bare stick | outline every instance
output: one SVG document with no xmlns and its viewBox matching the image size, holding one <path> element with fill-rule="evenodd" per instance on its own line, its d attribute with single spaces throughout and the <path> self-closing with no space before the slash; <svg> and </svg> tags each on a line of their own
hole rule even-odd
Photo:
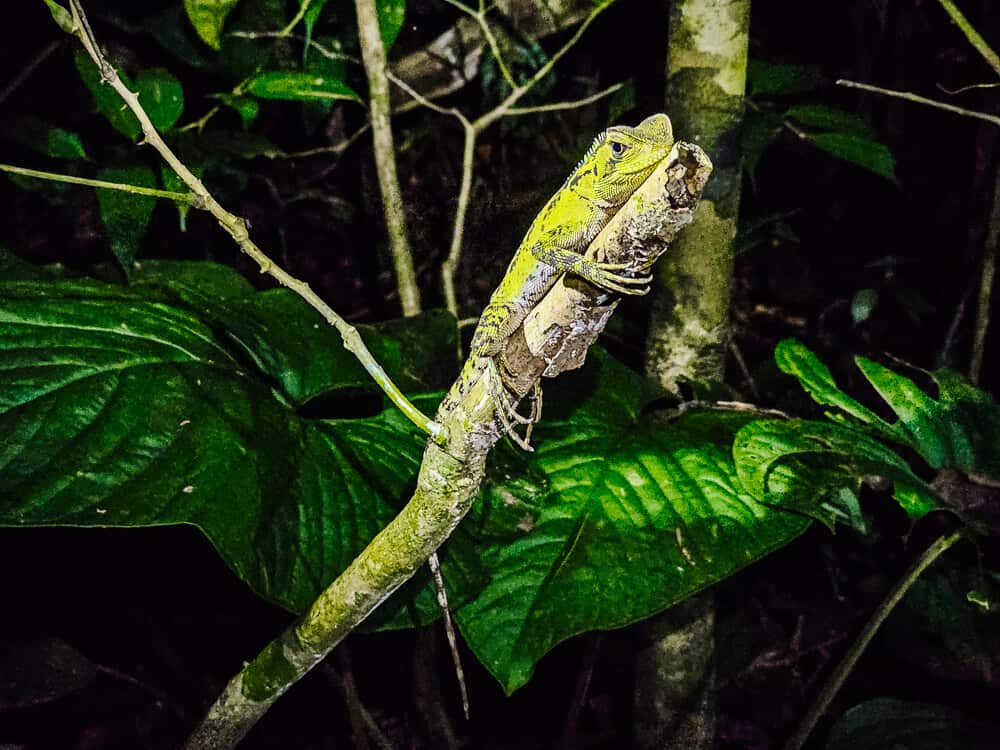
<svg viewBox="0 0 1000 750">
<path fill-rule="evenodd" d="M 464 715 L 467 721 L 470 717 L 470 704 L 466 682 L 457 643 L 456 633 L 450 611 L 445 584 L 441 573 L 440 564 L 436 551 L 428 557 L 428 564 L 435 582 L 439 605 L 444 617 L 446 634 L 459 687 Z"/>
<path fill-rule="evenodd" d="M 959 531 L 945 537 L 938 538 L 914 563 L 895 586 L 890 590 L 847 653 L 842 661 L 836 668 L 813 705 L 801 722 L 793 735 L 784 746 L 783 750 L 801 750 L 816 724 L 825 712 L 862 654 L 884 621 L 903 598 L 922 573 L 942 554 L 963 537 L 963 532 Z"/>
<path fill-rule="evenodd" d="M 407 236 L 405 214 L 397 173 L 390 117 L 390 96 L 386 52 L 381 37 L 374 0 L 355 0 L 359 31 L 359 37 L 364 65 L 369 82 L 370 118 L 373 134 L 374 153 L 382 196 L 397 284 L 404 316 L 420 313 L 421 303 L 411 251 Z"/>
<path fill-rule="evenodd" d="M 986 113 L 966 109 L 910 93 L 894 90 L 848 80 L 840 79 L 836 83 L 841 86 L 863 90 L 909 101 L 944 110 L 963 116 L 984 120 L 1000 126 L 1000 116 L 991 115 Z"/>
<path fill-rule="evenodd" d="M 462 175 L 449 252 L 441 267 L 441 278 L 447 309 L 457 317 L 459 313 L 454 278 L 460 259 L 473 179 L 475 146 L 477 137 L 484 129 L 504 116 L 522 115 L 534 112 L 565 110 L 588 105 L 618 90 L 622 84 L 617 84 L 595 94 L 573 102 L 563 102 L 535 107 L 515 108 L 516 103 L 536 85 L 577 42 L 595 18 L 615 1 L 603 0 L 591 12 L 568 41 L 527 81 L 514 89 L 498 106 L 472 122 L 456 109 L 442 107 L 420 94 L 398 77 L 389 73 L 389 78 L 419 104 L 440 114 L 456 117 L 462 125 L 465 133 L 462 164 Z M 475 13 L 463 4 L 452 0 L 448 1 L 470 13 Z"/>
<path fill-rule="evenodd" d="M 324 317 L 326 321 L 337 329 L 346 348 L 353 353 L 394 404 L 419 428 L 439 442 L 445 439 L 441 425 L 427 417 L 406 398 L 375 359 L 362 340 L 359 333 L 320 298 L 307 284 L 292 276 L 271 261 L 250 238 L 246 222 L 228 211 L 211 195 L 199 178 L 184 165 L 162 139 L 138 100 L 138 96 L 126 87 L 113 67 L 102 53 L 91 30 L 79 0 L 70 0 L 70 7 L 75 25 L 74 32 L 100 71 L 103 80 L 115 90 L 138 119 L 146 142 L 155 149 L 192 192 L 191 205 L 211 213 L 244 253 L 258 263 L 260 270 L 297 294 Z"/>
<path fill-rule="evenodd" d="M 619 91 L 625 83 L 619 82 L 591 95 L 577 99 L 527 107 L 512 107 L 507 110 L 506 116 L 518 116 L 530 114 L 569 110 L 583 107 L 596 102 Z"/>
<path fill-rule="evenodd" d="M 997 74 L 1000 75 L 1000 57 L 986 42 L 957 7 L 952 0 L 937 0 L 962 32 L 970 43 Z"/>
<path fill-rule="evenodd" d="M 982 368 L 987 332 L 989 327 L 991 299 L 996 271 L 996 262 L 1000 237 L 1000 168 L 998 168 L 994 189 L 991 213 L 984 245 L 980 277 L 980 283 L 969 373 L 971 383 L 978 384 Z"/>
<path fill-rule="evenodd" d="M 444 0 L 449 4 L 472 17 L 478 24 L 504 79 L 512 89 L 517 87 L 517 83 L 503 58 L 498 43 L 486 18 L 485 2 L 480 0 L 478 12 L 458 0 Z"/>
<path fill-rule="evenodd" d="M 0 93 L 0 104 L 4 101 L 27 80 L 38 67 L 59 47 L 59 41 L 54 41 L 42 49 L 4 88 Z"/>
<path fill-rule="evenodd" d="M 4 164 L 0 164 L 0 171 L 38 179 L 118 191 L 152 197 L 169 199 L 179 203 L 197 204 L 197 197 L 192 193 L 184 193 L 168 191 L 121 183 L 79 177 L 36 170 Z"/>
</svg>

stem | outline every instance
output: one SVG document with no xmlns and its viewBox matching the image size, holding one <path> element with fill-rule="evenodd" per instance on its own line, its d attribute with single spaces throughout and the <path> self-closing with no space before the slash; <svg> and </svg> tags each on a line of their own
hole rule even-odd
<svg viewBox="0 0 1000 750">
<path fill-rule="evenodd" d="M 369 83 L 370 113 L 375 158 L 398 289 L 404 316 L 419 314 L 421 305 L 412 256 L 407 236 L 404 208 L 396 168 L 395 154 L 390 119 L 390 99 L 386 52 L 379 29 L 375 0 L 355 0 L 362 56 Z"/>
<path fill-rule="evenodd" d="M 10 82 L 0 93 L 0 104 L 4 101 L 26 81 L 32 74 L 59 46 L 59 41 L 54 41 L 41 50 Z"/>
<path fill-rule="evenodd" d="M 285 28 L 279 32 L 279 36 L 288 36 L 303 18 L 309 7 L 312 1 L 313 0 L 300 0 L 300 5 L 298 11 Z"/>
<path fill-rule="evenodd" d="M 40 179 L 64 183 L 80 185 L 103 189 L 115 190 L 140 195 L 168 199 L 180 203 L 197 204 L 197 197 L 192 193 L 182 193 L 162 190 L 126 184 L 73 176 L 36 170 L 4 164 L 0 164 L 0 171 Z"/>
<path fill-rule="evenodd" d="M 495 122 L 508 114 L 509 110 L 541 80 L 547 75 L 564 55 L 574 46 L 597 17 L 613 4 L 615 0 L 601 0 L 588 15 L 580 25 L 569 40 L 558 50 L 524 83 L 516 87 L 497 107 L 478 118 L 473 124 L 477 135 Z"/>
<path fill-rule="evenodd" d="M 969 373 L 969 378 L 973 384 L 978 384 L 982 368 L 987 332 L 989 327 L 991 299 L 996 271 L 996 261 L 1000 236 L 1000 165 L 998 165 L 993 197 L 991 213 L 984 245 L 976 316 Z"/>
<path fill-rule="evenodd" d="M 935 540 L 911 566 L 897 584 L 890 590 L 847 653 L 842 661 L 833 672 L 816 701 L 805 716 L 793 735 L 784 746 L 784 750 L 801 750 L 816 724 L 825 712 L 864 651 L 882 624 L 920 576 L 935 560 L 963 537 L 965 532 L 959 531 Z"/>
<path fill-rule="evenodd" d="M 441 443 L 444 439 L 443 429 L 440 424 L 428 418 L 405 397 L 366 347 L 358 332 L 331 308 L 304 282 L 292 276 L 278 266 L 250 239 L 246 221 L 228 211 L 211 195 L 200 179 L 183 164 L 163 140 L 138 100 L 137 96 L 124 85 L 114 68 L 103 55 L 91 30 L 79 0 L 69 0 L 75 26 L 75 34 L 101 72 L 103 80 L 115 90 L 140 122 L 146 143 L 152 146 L 188 187 L 192 191 L 191 206 L 209 211 L 242 251 L 259 264 L 260 270 L 297 294 L 324 317 L 326 321 L 337 329 L 346 348 L 353 353 L 384 392 L 414 425 Z"/>
<path fill-rule="evenodd" d="M 484 39 L 489 47 L 503 77 L 511 88 L 516 88 L 517 84 L 509 68 L 504 61 L 495 36 L 486 19 L 484 4 L 481 0 L 479 11 L 474 10 L 458 0 L 445 0 L 445 2 L 465 13 L 475 20 L 480 27 Z"/>
<path fill-rule="evenodd" d="M 1000 126 L 1000 116 L 991 115 L 986 113 L 966 109 L 927 98 L 911 93 L 888 89 L 843 79 L 839 79 L 836 83 L 841 86 L 868 91 L 906 100 L 947 111 L 964 116 L 984 120 Z"/>
<path fill-rule="evenodd" d="M 1000 56 L 987 44 L 985 40 L 968 21 L 952 0 L 938 0 L 939 3 L 963 33 L 969 42 L 973 46 L 996 73 L 1000 76 Z"/>
</svg>

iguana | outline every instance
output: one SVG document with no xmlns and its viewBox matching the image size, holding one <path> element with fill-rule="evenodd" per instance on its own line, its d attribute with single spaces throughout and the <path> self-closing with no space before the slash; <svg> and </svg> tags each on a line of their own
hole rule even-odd
<svg viewBox="0 0 1000 750">
<path fill-rule="evenodd" d="M 600 133 L 562 187 L 550 198 L 530 227 L 479 320 L 464 368 L 438 411 L 440 418 L 450 412 L 485 372 L 490 379 L 489 387 L 497 406 L 497 412 L 505 431 L 523 448 L 530 451 L 530 426 L 540 415 L 540 388 L 535 387 L 532 415 L 526 418 L 516 412 L 517 395 L 509 397 L 497 359 L 510 335 L 514 333 L 534 307 L 564 273 L 576 275 L 606 291 L 619 294 L 644 294 L 652 277 L 625 275 L 628 264 L 599 262 L 582 257 L 590 243 L 669 152 L 674 142 L 670 120 L 664 113 L 648 117 L 635 127 L 615 126 Z M 513 431 L 512 421 L 528 425 L 529 435 L 523 439 Z"/>
<path fill-rule="evenodd" d="M 577 275 L 606 291 L 617 294 L 644 294 L 652 277 L 625 275 L 630 264 L 599 262 L 582 257 L 591 242 L 671 150 L 674 142 L 671 123 L 666 114 L 655 114 L 635 127 L 615 126 L 600 133 L 561 188 L 550 198 L 530 227 L 481 316 L 473 337 L 465 366 L 438 410 L 438 422 L 454 409 L 466 392 L 486 373 L 489 385 L 503 429 L 523 449 L 530 450 L 530 428 L 540 415 L 541 399 L 540 386 L 535 385 L 532 414 L 526 418 L 516 413 L 517 398 L 506 385 L 497 361 L 507 340 L 563 274 Z M 469 702 L 438 556 L 433 553 L 428 560 L 445 620 L 446 631 L 459 682 L 465 714 L 469 714 Z M 511 421 L 529 425 L 525 439 L 518 436 Z"/>
</svg>

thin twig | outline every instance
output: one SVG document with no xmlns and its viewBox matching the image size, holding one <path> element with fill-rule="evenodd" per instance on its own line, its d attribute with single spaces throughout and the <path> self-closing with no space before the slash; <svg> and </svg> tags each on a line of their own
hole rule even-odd
<svg viewBox="0 0 1000 750">
<path fill-rule="evenodd" d="M 937 0 L 962 32 L 970 43 L 998 75 L 1000 75 L 1000 56 L 992 49 L 951 0 Z"/>
<path fill-rule="evenodd" d="M 336 654 L 342 675 L 342 685 L 352 731 L 355 750 L 370 750 L 363 714 L 364 709 L 360 699 L 355 681 L 347 642 L 343 642 L 336 650 Z"/>
<path fill-rule="evenodd" d="M 479 26 L 503 77 L 512 89 L 517 87 L 517 83 L 502 56 L 498 43 L 486 18 L 486 10 L 483 0 L 480 0 L 478 12 L 458 0 L 445 0 L 445 2 L 465 13 L 475 20 Z"/>
<path fill-rule="evenodd" d="M 940 83 L 936 83 L 935 86 L 944 93 L 952 96 L 963 93 L 970 90 L 989 88 L 995 88 L 1000 87 L 1000 83 L 989 83 L 971 84 L 960 87 L 956 89 L 950 89 L 944 86 Z"/>
<path fill-rule="evenodd" d="M 448 310 L 458 317 L 458 308 L 454 279 L 460 258 L 473 179 L 475 146 L 478 135 L 490 125 L 505 116 L 525 114 L 529 111 L 546 111 L 542 108 L 515 108 L 516 103 L 535 86 L 576 43 L 596 17 L 612 4 L 615 0 L 602 0 L 584 20 L 573 35 L 528 81 L 518 86 L 496 107 L 472 122 L 455 108 L 446 108 L 429 100 L 396 76 L 389 74 L 389 78 L 421 105 L 440 114 L 456 117 L 462 125 L 465 132 L 462 167 L 462 175 L 449 253 L 441 268 L 442 287 Z M 597 94 L 577 101 L 575 106 L 585 106 L 616 90 L 614 86 Z M 551 105 L 553 109 L 568 109 L 574 106 L 572 101 Z"/>
<path fill-rule="evenodd" d="M 456 634 L 449 606 L 445 585 L 441 571 L 437 552 L 429 555 L 428 562 L 435 583 L 439 606 L 443 613 L 447 638 L 460 692 L 464 716 L 467 721 L 470 717 L 470 703 L 464 671 L 459 653 Z"/>
<path fill-rule="evenodd" d="M 898 91 L 844 79 L 840 79 L 836 83 L 841 86 L 868 91 L 906 100 L 951 112 L 963 116 L 984 120 L 1000 126 L 1000 116 L 992 115 L 955 106 L 907 92 Z"/>
<path fill-rule="evenodd" d="M 54 41 L 42 49 L 4 88 L 0 93 L 0 104 L 4 101 L 31 76 L 31 74 L 59 47 L 60 41 Z"/>
<path fill-rule="evenodd" d="M 784 746 L 784 750 L 801 750 L 816 724 L 825 712 L 864 651 L 882 624 L 928 566 L 964 536 L 964 532 L 958 531 L 947 536 L 938 538 L 914 563 L 885 597 L 841 662 L 836 668 L 813 705 L 801 722 L 792 736 Z"/>
<path fill-rule="evenodd" d="M 292 34 L 281 31 L 233 31 L 226 34 L 227 36 L 251 39 L 266 39 L 270 38 L 287 39 L 292 39 L 303 42 L 306 46 L 314 48 L 322 55 L 328 59 L 335 60 L 342 60 L 354 63 L 361 64 L 361 60 L 354 56 L 332 50 L 314 40 L 303 35 Z"/>
<path fill-rule="evenodd" d="M 153 147 L 193 193 L 192 206 L 206 210 L 211 213 L 244 253 L 258 263 L 260 270 L 297 294 L 320 314 L 327 322 L 338 330 L 345 346 L 357 359 L 395 405 L 419 428 L 440 442 L 445 439 L 442 426 L 425 415 L 406 398 L 375 359 L 356 330 L 323 301 L 306 283 L 292 276 L 278 266 L 250 239 L 247 224 L 243 219 L 229 212 L 214 198 L 201 181 L 170 149 L 159 134 L 141 105 L 136 94 L 126 87 L 99 47 L 86 19 L 80 0 L 70 0 L 76 35 L 100 71 L 103 80 L 115 90 L 139 121 L 147 144 Z"/>
<path fill-rule="evenodd" d="M 980 276 L 980 283 L 969 373 L 971 383 L 978 384 L 981 373 L 990 318 L 991 297 L 996 273 L 996 262 L 1000 237 L 1000 165 L 998 165 L 994 188 L 991 212 L 983 249 L 983 255 Z"/>
<path fill-rule="evenodd" d="M 312 1 L 313 0 L 301 0 L 301 1 L 298 11 L 285 28 L 280 31 L 279 36 L 289 36 L 294 28 L 295 28 L 305 15 Z"/>
<path fill-rule="evenodd" d="M 559 111 L 574 109 L 589 105 L 615 93 L 623 87 L 624 83 L 618 82 L 594 94 L 577 99 L 541 105 L 525 107 L 513 107 L 508 109 L 506 116 L 517 116 L 529 114 Z"/>
<path fill-rule="evenodd" d="M 387 58 L 379 27 L 375 0 L 355 0 L 362 57 L 369 83 L 370 121 L 372 127 L 374 154 L 381 191 L 390 247 L 403 314 L 410 317 L 420 312 L 421 304 L 412 255 L 407 235 L 405 214 L 397 172 L 390 117 L 391 110 Z"/>
<path fill-rule="evenodd" d="M 366 728 L 370 738 L 380 750 L 396 750 L 393 744 L 385 734 L 370 713 L 360 701 L 357 702 L 357 709 Z M 344 694 L 346 700 L 347 689 L 346 680 L 328 662 L 323 665 L 322 671 L 325 677 Z"/>
<path fill-rule="evenodd" d="M 163 190 L 121 183 L 78 177 L 69 175 L 36 170 L 4 164 L 0 164 L 0 171 L 45 180 L 124 192 L 151 197 L 168 199 L 180 203 L 197 204 L 197 198 L 194 193 L 183 193 Z"/>
<path fill-rule="evenodd" d="M 562 57 L 572 49 L 597 17 L 613 4 L 616 0 L 600 0 L 600 4 L 596 5 L 576 30 L 570 39 L 547 60 L 526 82 L 516 87 L 499 105 L 476 120 L 473 124 L 477 135 L 498 120 L 507 115 L 508 111 L 542 79 L 549 73 Z"/>
</svg>

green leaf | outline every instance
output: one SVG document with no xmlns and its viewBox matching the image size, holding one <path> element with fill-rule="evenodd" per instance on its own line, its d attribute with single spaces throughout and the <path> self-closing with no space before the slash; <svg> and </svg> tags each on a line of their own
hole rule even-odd
<svg viewBox="0 0 1000 750">
<path fill-rule="evenodd" d="M 823 81 L 819 67 L 814 65 L 773 64 L 759 60 L 749 60 L 747 73 L 750 95 L 787 95 L 811 91 L 819 87 Z"/>
<path fill-rule="evenodd" d="M 248 96 L 239 96 L 226 93 L 221 93 L 213 96 L 224 104 L 237 112 L 240 117 L 244 130 L 249 129 L 259 114 L 260 104 L 256 99 Z"/>
<path fill-rule="evenodd" d="M 589 630 L 621 627 L 652 615 L 736 571 L 797 536 L 808 524 L 802 517 L 776 511 L 755 501 L 740 485 L 729 450 L 734 432 L 748 419 L 743 414 L 694 414 L 672 423 L 641 415 L 646 384 L 599 350 L 591 350 L 584 371 L 565 375 L 552 388 L 558 398 L 537 430 L 536 451 L 531 460 L 547 478 L 552 494 L 538 512 L 526 514 L 521 527 L 531 531 L 518 540 L 492 546 L 484 553 L 492 571 L 489 583 L 472 602 L 457 611 L 457 620 L 470 647 L 508 693 L 527 683 L 538 660 L 562 640 Z M 565 410 L 565 398 L 577 403 Z"/>
<path fill-rule="evenodd" d="M 876 136 L 875 131 L 867 121 L 855 113 L 819 104 L 812 104 L 806 105 L 800 104 L 789 107 L 783 117 L 808 128 L 815 128 L 820 130 L 847 133 L 874 140 Z"/>
<path fill-rule="evenodd" d="M 955 468 L 967 474 L 977 474 L 993 479 L 1000 478 L 1000 408 L 987 393 L 969 384 L 954 372 L 943 368 L 930 374 L 939 390 L 937 400 L 925 393 L 910 379 L 865 358 L 856 358 L 857 365 L 879 395 L 898 417 L 897 422 L 889 423 L 840 390 L 836 385 L 829 370 L 800 342 L 791 339 L 780 342 L 774 355 L 780 370 L 797 378 L 801 386 L 820 404 L 837 408 L 845 414 L 829 414 L 842 423 L 857 420 L 855 424 L 876 434 L 913 448 L 934 469 Z"/>
<path fill-rule="evenodd" d="M 874 430 L 877 434 L 900 440 L 901 434 L 897 427 L 890 424 L 842 391 L 837 385 L 829 369 L 801 342 L 795 339 L 784 339 L 776 346 L 774 357 L 777 365 L 781 371 L 796 378 L 799 383 L 816 402 L 822 405 L 835 407 Z M 834 420 L 844 421 L 843 415 L 827 413 Z"/>
<path fill-rule="evenodd" d="M 141 131 L 139 122 L 115 91 L 108 85 L 103 82 L 99 71 L 85 51 L 79 48 L 74 55 L 74 62 L 83 82 L 93 96 L 96 108 L 110 123 L 113 127 L 134 142 Z M 117 68 L 118 74 L 125 85 L 135 91 L 135 86 L 123 71 Z"/>
<path fill-rule="evenodd" d="M 326 5 L 327 0 L 312 0 L 304 15 L 305 37 L 304 59 L 308 56 L 310 44 L 309 43 L 313 36 L 315 26 L 322 12 Z M 309 0 L 300 0 L 300 8 L 302 3 Z"/>
<path fill-rule="evenodd" d="M 220 48 L 221 33 L 228 16 L 239 0 L 184 0 L 184 7 L 193 26 L 202 40 L 209 46 L 216 50 Z"/>
<path fill-rule="evenodd" d="M 895 181 L 895 163 L 893 155 L 886 146 L 869 138 L 852 133 L 840 132 L 810 134 L 808 140 L 823 150 L 842 160 L 855 164 L 891 181 Z"/>
<path fill-rule="evenodd" d="M 747 112 L 741 131 L 741 147 L 743 155 L 743 167 L 749 175 L 753 176 L 761 158 L 768 147 L 776 140 L 782 129 L 783 125 L 780 118 L 769 112 L 759 112 L 751 110 Z"/>
<path fill-rule="evenodd" d="M 182 193 L 189 193 L 190 189 L 173 170 L 172 168 L 163 163 L 160 170 L 160 177 L 165 190 Z M 179 227 L 182 232 L 186 232 L 186 219 L 192 205 L 189 202 L 179 201 L 174 203 L 178 212 L 179 220 Z M 203 177 L 204 170 L 201 166 L 190 167 L 192 172 L 199 178 Z"/>
<path fill-rule="evenodd" d="M 910 469 L 905 460 L 888 447 L 859 431 L 835 423 L 804 420 L 757 420 L 743 427 L 734 439 L 733 452 L 737 473 L 744 487 L 758 500 L 807 514 L 831 526 L 838 520 L 850 519 L 851 513 L 842 505 L 843 497 L 836 497 L 844 487 L 854 492 L 864 477 L 875 475 L 891 479 L 896 486 L 896 499 L 912 519 L 919 519 L 937 506 L 937 498 Z"/>
<path fill-rule="evenodd" d="M 425 439 L 394 409 L 361 419 L 311 419 L 300 416 L 296 402 L 331 382 L 358 383 L 349 373 L 321 373 L 321 365 L 336 363 L 337 355 L 326 355 L 319 365 L 296 376 L 279 370 L 294 365 L 297 353 L 276 349 L 294 338 L 291 331 L 264 344 L 244 338 L 246 330 L 228 330 L 225 321 L 256 316 L 254 326 L 265 326 L 276 309 L 285 315 L 272 325 L 288 325 L 298 332 L 301 350 L 322 358 L 324 349 L 341 349 L 338 335 L 311 308 L 282 291 L 256 295 L 233 271 L 209 264 L 146 263 L 136 270 L 134 283 L 127 288 L 87 281 L 0 283 L 0 447 L 0 523 L 7 525 L 139 526 L 190 522 L 203 530 L 232 569 L 260 595 L 298 612 L 357 555 L 409 497 Z M 399 362 L 386 361 L 395 377 L 423 381 L 410 354 L 454 358 L 454 319 L 439 346 L 414 329 L 382 336 L 372 329 L 365 334 L 375 349 L 398 352 Z M 454 539 L 443 562 L 448 587 L 461 601 L 484 577 L 466 536 Z M 434 592 L 428 590 L 422 612 L 397 601 L 384 616 L 396 613 L 397 626 L 428 615 Z M 420 407 L 432 412 L 439 396 L 415 397 Z M 435 315 L 426 335 L 440 336 L 441 315 Z M 355 389 L 344 388 L 342 406 L 357 401 Z"/>
<path fill-rule="evenodd" d="M 859 290 L 853 295 L 850 306 L 851 316 L 855 325 L 865 322 L 869 319 L 877 304 L 878 300 L 878 292 L 873 289 L 867 288 Z"/>
<path fill-rule="evenodd" d="M 182 86 L 176 78 L 162 67 L 141 71 L 136 82 L 139 100 L 154 126 L 161 131 L 169 130 L 178 120 L 183 112 L 184 100 Z"/>
<path fill-rule="evenodd" d="M 54 20 L 61 30 L 67 33 L 73 33 L 74 29 L 74 23 L 71 13 L 64 7 L 53 0 L 44 0 L 45 4 L 47 5 Z"/>
<path fill-rule="evenodd" d="M 53 158 L 70 160 L 89 159 L 78 134 L 62 129 L 35 117 L 20 117 L 4 125 L 3 134 L 5 138 L 28 147 Z"/>
<path fill-rule="evenodd" d="M 246 91 L 260 98 L 269 99 L 307 101 L 316 101 L 349 100 L 361 103 L 360 97 L 340 79 L 304 71 L 269 71 L 254 76 L 247 84 Z"/>
<path fill-rule="evenodd" d="M 403 26 L 405 20 L 406 0 L 376 0 L 376 8 L 381 38 L 387 51 L 391 48 Z"/>
<path fill-rule="evenodd" d="M 141 240 L 149 223 L 156 202 L 155 198 L 116 190 L 96 189 L 101 217 L 113 252 L 126 273 L 130 271 Z M 158 185 L 153 171 L 144 165 L 134 167 L 102 169 L 98 173 L 98 179 L 129 185 L 154 188 Z"/>
<path fill-rule="evenodd" d="M 986 750 L 995 746 L 996 735 L 1000 727 L 992 727 L 972 720 L 960 713 L 944 706 L 885 698 L 877 698 L 855 706 L 845 713 L 834 725 L 825 746 L 827 750 Z"/>
</svg>

